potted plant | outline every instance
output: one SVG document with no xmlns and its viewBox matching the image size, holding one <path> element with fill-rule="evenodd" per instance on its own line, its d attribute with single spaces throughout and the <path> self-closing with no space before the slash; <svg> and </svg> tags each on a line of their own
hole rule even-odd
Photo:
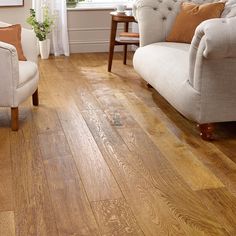
<svg viewBox="0 0 236 236">
<path fill-rule="evenodd" d="M 67 3 L 67 7 L 72 8 L 76 7 L 77 4 L 79 0 L 67 0 L 66 3 Z"/>
<path fill-rule="evenodd" d="M 49 12 L 49 8 L 46 6 L 44 6 L 43 9 L 43 21 L 41 22 L 37 21 L 36 17 L 36 13 L 34 9 L 30 9 L 30 15 L 27 19 L 27 23 L 31 25 L 39 41 L 39 45 L 40 53 L 42 59 L 48 59 L 50 51 L 50 39 L 47 38 L 48 34 L 51 32 L 53 24 L 54 24 L 54 18 Z"/>
</svg>

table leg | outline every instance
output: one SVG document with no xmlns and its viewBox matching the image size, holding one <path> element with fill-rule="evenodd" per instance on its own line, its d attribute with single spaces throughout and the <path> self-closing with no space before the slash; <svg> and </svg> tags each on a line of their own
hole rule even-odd
<svg viewBox="0 0 236 236">
<path fill-rule="evenodd" d="M 114 51 L 115 43 L 115 39 L 116 35 L 117 27 L 118 22 L 114 21 L 113 19 L 111 25 L 110 41 L 109 53 L 108 66 L 108 72 L 111 72 L 112 63 Z"/>
<path fill-rule="evenodd" d="M 126 65 L 127 57 L 127 47 L 129 46 L 125 45 L 124 44 L 123 58 L 123 64 Z M 124 25 L 124 32 L 128 32 L 129 24 L 129 22 L 125 22 Z"/>
</svg>

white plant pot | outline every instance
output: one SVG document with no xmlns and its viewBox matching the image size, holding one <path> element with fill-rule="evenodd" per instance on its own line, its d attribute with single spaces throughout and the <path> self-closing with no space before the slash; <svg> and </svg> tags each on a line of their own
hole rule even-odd
<svg viewBox="0 0 236 236">
<path fill-rule="evenodd" d="M 47 59 L 49 58 L 50 48 L 50 39 L 47 39 L 43 41 L 39 41 L 39 47 L 40 51 L 41 59 Z"/>
</svg>

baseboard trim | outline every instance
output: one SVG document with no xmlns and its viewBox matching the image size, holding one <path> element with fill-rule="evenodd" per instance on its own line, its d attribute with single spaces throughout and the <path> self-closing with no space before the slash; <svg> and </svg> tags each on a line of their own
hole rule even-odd
<svg viewBox="0 0 236 236">
<path fill-rule="evenodd" d="M 82 45 L 86 44 L 90 45 L 91 44 L 109 44 L 109 41 L 80 41 L 74 40 L 76 41 L 70 41 L 69 44 L 72 45 L 81 45 L 82 43 Z"/>
</svg>

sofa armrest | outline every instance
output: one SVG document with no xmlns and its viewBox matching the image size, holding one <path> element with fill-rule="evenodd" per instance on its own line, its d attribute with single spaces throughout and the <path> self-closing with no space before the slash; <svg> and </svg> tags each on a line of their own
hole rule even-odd
<svg viewBox="0 0 236 236">
<path fill-rule="evenodd" d="M 11 106 L 13 105 L 14 97 L 13 95 L 18 83 L 19 75 L 19 65 L 17 52 L 15 47 L 9 44 L 0 41 L 0 72 L 1 70 L 0 77 L 0 106 Z"/>
<path fill-rule="evenodd" d="M 198 81 L 197 77 L 202 78 L 198 75 L 202 70 L 203 64 L 206 65 L 208 60 L 221 60 L 229 58 L 236 58 L 236 32 L 235 28 L 236 22 L 236 17 L 232 18 L 228 18 L 212 19 L 202 22 L 197 28 L 190 47 L 189 78 L 190 83 L 195 89 L 199 90 L 201 81 Z"/>
<path fill-rule="evenodd" d="M 37 39 L 34 32 L 33 31 L 28 29 L 22 28 L 22 36 L 21 34 L 22 40 L 22 45 L 24 54 L 27 59 L 27 60 L 35 62 L 37 65 L 38 61 L 38 54 L 39 56 L 38 50 Z"/>
<path fill-rule="evenodd" d="M 180 8 L 181 0 L 171 1 L 144 0 L 136 0 L 133 6 L 133 10 L 135 18 L 138 22 L 140 37 L 140 46 L 144 46 L 153 43 L 160 42 L 164 42 L 171 29 L 174 21 L 178 13 Z"/>
<path fill-rule="evenodd" d="M 203 56 L 208 59 L 227 58 L 236 57 L 236 32 L 235 28 L 236 24 L 236 17 L 232 18 L 226 18 L 214 19 L 208 20 L 199 25 L 197 29 L 195 34 L 197 35 L 196 37 L 200 38 L 204 36 L 205 36 L 205 47 L 203 52 Z"/>
</svg>

